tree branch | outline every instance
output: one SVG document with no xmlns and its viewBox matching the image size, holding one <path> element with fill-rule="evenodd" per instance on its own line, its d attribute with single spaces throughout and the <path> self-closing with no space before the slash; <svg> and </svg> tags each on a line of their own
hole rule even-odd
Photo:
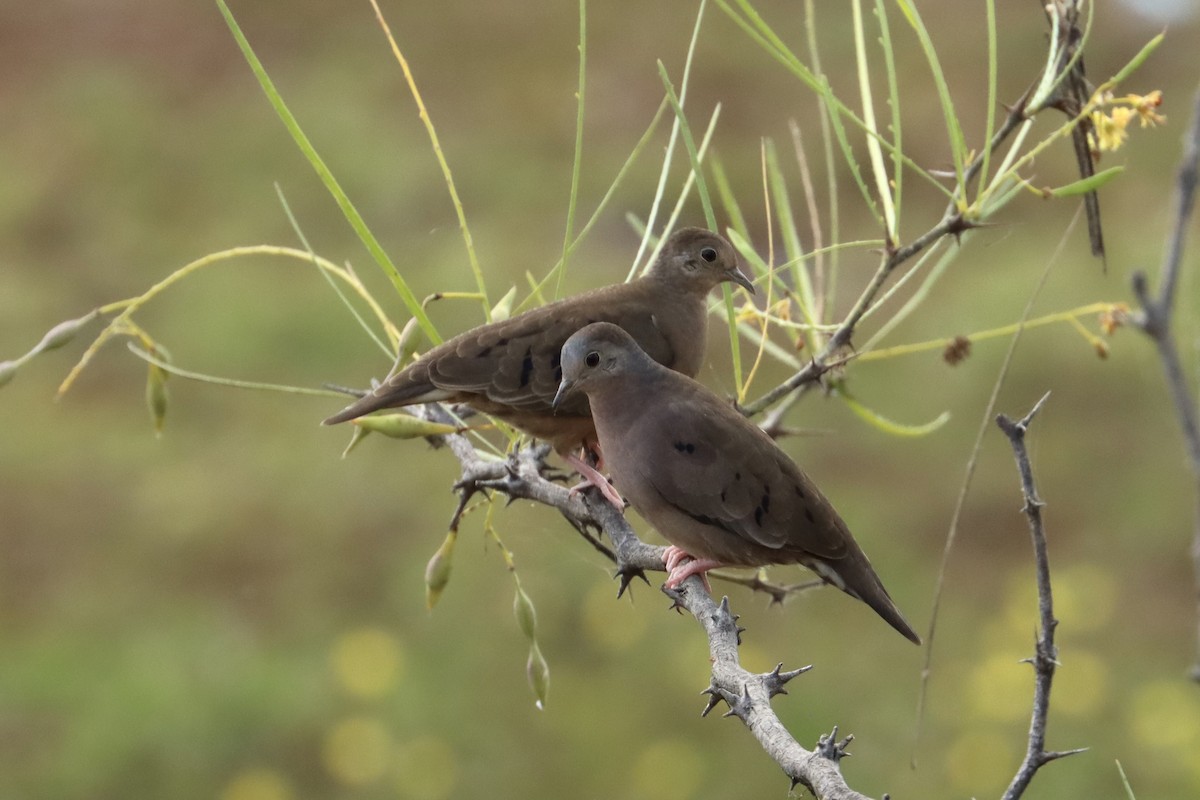
<svg viewBox="0 0 1200 800">
<path fill-rule="evenodd" d="M 962 185 L 954 193 L 939 222 L 923 234 L 901 247 L 890 247 L 884 259 L 851 310 L 829 338 L 819 354 L 815 355 L 808 364 L 783 382 L 742 408 L 743 413 L 750 417 L 758 415 L 792 393 L 803 391 L 830 369 L 829 359 L 842 348 L 849 345 L 858 323 L 872 306 L 880 291 L 896 269 L 945 236 L 952 235 L 957 238 L 973 228 L 980 227 L 980 223 L 964 214 L 962 198 L 972 182 L 979 174 L 986 158 L 981 152 L 965 167 Z M 988 154 L 996 152 L 1007 139 L 1020 128 L 1021 124 L 1042 109 L 1027 109 L 1032 87 L 1010 108 L 1002 124 L 993 134 L 987 146 Z M 1099 226 L 1099 210 L 1095 192 L 1087 194 L 1089 230 L 1094 253 L 1103 257 L 1103 247 Z M 1060 73 L 1069 67 L 1073 81 L 1082 80 L 1082 58 L 1071 60 L 1077 49 L 1077 43 L 1053 68 Z M 769 432 L 779 426 L 783 411 L 773 415 L 764 426 Z M 1086 138 L 1086 132 L 1077 125 L 1073 132 L 1078 143 L 1079 136 Z M 1080 35 L 1071 18 L 1072 36 L 1077 40 Z"/>
<path fill-rule="evenodd" d="M 771 697 L 786 693 L 785 684 L 812 667 L 785 671 L 781 662 L 771 673 L 752 673 L 741 667 L 738 652 L 741 631 L 725 596 L 719 604 L 704 589 L 700 578 L 692 575 L 679 589 L 667 592 L 677 607 L 688 611 L 702 627 L 708 640 L 712 666 L 708 705 L 702 713 L 706 715 L 722 700 L 729 706 L 726 716 L 737 716 L 789 778 L 811 790 L 817 798 L 832 800 L 869 800 L 848 787 L 838 765 L 852 736 L 838 742 L 836 728 L 811 751 L 801 746 L 781 722 L 771 706 Z M 438 444 L 445 444 L 460 462 L 461 477 L 455 486 L 466 498 L 479 491 L 494 490 L 513 498 L 532 500 L 558 510 L 578 532 L 615 562 L 621 582 L 620 595 L 635 576 L 645 578 L 645 571 L 664 571 L 663 547 L 646 544 L 639 539 L 621 513 L 594 492 L 576 494 L 544 477 L 546 446 L 522 447 L 504 460 L 484 459 L 463 434 L 451 434 L 431 439 Z M 441 422 L 452 421 L 451 415 L 437 404 L 412 408 L 420 417 Z M 588 531 L 593 529 L 607 535 L 613 546 L 610 550 Z M 787 591 L 797 587 L 770 587 Z"/>
<path fill-rule="evenodd" d="M 1017 462 L 1024 500 L 1023 510 L 1028 518 L 1034 551 L 1039 608 L 1040 629 L 1032 662 L 1035 672 L 1035 689 L 1026 756 L 1003 796 L 1004 800 L 1014 800 L 1021 797 L 1039 768 L 1049 761 L 1083 751 L 1079 750 L 1057 752 L 1045 750 L 1045 733 L 1050 704 L 1050 692 L 1057 661 L 1057 652 L 1054 636 L 1058 622 L 1053 613 L 1053 601 L 1046 541 L 1041 514 L 1042 503 L 1037 493 L 1025 444 L 1025 435 L 1031 422 L 1049 396 L 1047 392 L 1024 418 L 1017 422 L 1002 414 L 997 417 L 997 424 L 1009 439 Z"/>
<path fill-rule="evenodd" d="M 1168 388 L 1177 412 L 1194 480 L 1194 521 L 1191 551 L 1195 575 L 1195 595 L 1197 622 L 1195 660 L 1191 669 L 1191 679 L 1200 682 L 1200 424 L 1197 419 L 1196 403 L 1189 390 L 1171 329 L 1174 302 L 1188 225 L 1194 207 L 1197 184 L 1200 179 L 1200 92 L 1196 94 L 1193 105 L 1191 122 L 1185 137 L 1174 202 L 1174 227 L 1168 243 L 1160 271 L 1160 284 L 1158 298 L 1152 297 L 1145 271 L 1137 271 L 1133 276 L 1133 290 L 1142 309 L 1132 317 L 1133 323 L 1154 341 L 1164 368 Z"/>
</svg>

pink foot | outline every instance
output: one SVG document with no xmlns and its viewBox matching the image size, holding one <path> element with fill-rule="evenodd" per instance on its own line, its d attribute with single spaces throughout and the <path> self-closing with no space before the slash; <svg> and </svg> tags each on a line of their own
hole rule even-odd
<svg viewBox="0 0 1200 800">
<path fill-rule="evenodd" d="M 619 511 L 624 512 L 625 502 L 604 476 L 596 469 L 589 465 L 582 459 L 572 453 L 563 457 L 585 480 L 569 489 L 572 496 L 589 486 L 596 486 L 608 501 Z"/>
<path fill-rule="evenodd" d="M 684 580 L 693 575 L 699 575 L 706 590 L 711 593 L 712 589 L 706 574 L 709 570 L 721 567 L 723 563 L 710 559 L 698 559 L 677 546 L 672 545 L 667 547 L 664 553 L 664 565 L 668 572 L 668 576 L 665 586 L 669 589 L 676 589 Z"/>
</svg>

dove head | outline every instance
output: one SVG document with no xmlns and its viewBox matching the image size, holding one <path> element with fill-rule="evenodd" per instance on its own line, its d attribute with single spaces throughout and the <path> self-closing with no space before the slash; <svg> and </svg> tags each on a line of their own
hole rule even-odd
<svg viewBox="0 0 1200 800">
<path fill-rule="evenodd" d="M 552 405 L 556 408 L 566 398 L 582 392 L 588 394 L 601 389 L 615 379 L 633 372 L 661 368 L 644 352 L 627 332 L 613 323 L 598 322 L 587 325 L 568 338 L 561 351 L 562 380 Z"/>
<path fill-rule="evenodd" d="M 700 228 L 684 228 L 674 232 L 664 245 L 658 257 L 649 270 L 648 275 L 668 282 L 676 291 L 693 292 L 702 296 L 721 283 L 729 281 L 738 284 L 754 295 L 754 285 L 739 267 L 737 255 L 731 244 L 720 234 Z"/>
</svg>

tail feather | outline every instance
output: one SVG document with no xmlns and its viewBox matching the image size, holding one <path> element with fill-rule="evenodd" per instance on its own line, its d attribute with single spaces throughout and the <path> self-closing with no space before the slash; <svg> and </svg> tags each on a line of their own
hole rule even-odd
<svg viewBox="0 0 1200 800">
<path fill-rule="evenodd" d="M 861 550 L 855 559 L 853 554 L 835 564 L 827 561 L 814 560 L 810 566 L 825 580 L 851 596 L 867 604 L 885 621 L 908 639 L 918 645 L 922 643 L 919 636 L 904 617 L 893 601 Z"/>
<path fill-rule="evenodd" d="M 384 408 L 392 408 L 451 399 L 453 394 L 429 384 L 408 384 L 402 387 L 398 387 L 385 383 L 372 392 L 359 399 L 339 412 L 323 420 L 322 425 L 334 425 L 354 419 Z"/>
</svg>

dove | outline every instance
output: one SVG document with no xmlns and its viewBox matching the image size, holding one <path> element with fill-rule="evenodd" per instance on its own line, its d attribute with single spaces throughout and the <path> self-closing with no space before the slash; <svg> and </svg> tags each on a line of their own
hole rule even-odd
<svg viewBox="0 0 1200 800">
<path fill-rule="evenodd" d="M 670 544 L 663 560 L 668 571 L 667 588 L 675 588 L 689 576 L 722 566 L 754 567 L 799 562 L 836 587 L 864 603 L 908 639 L 919 644 L 921 640 L 896 607 L 842 518 L 812 481 L 770 437 L 727 402 L 691 378 L 665 368 L 649 357 L 623 329 L 600 321 L 580 329 L 566 341 L 561 355 L 562 378 L 555 402 L 568 403 L 581 394 L 588 398 L 600 447 L 617 490 Z"/>
<path fill-rule="evenodd" d="M 706 296 L 719 284 L 730 281 L 754 293 L 753 283 L 741 270 L 733 247 L 722 235 L 699 228 L 682 228 L 670 236 L 652 266 L 638 279 L 585 292 L 500 321 L 470 329 L 435 347 L 347 408 L 323 421 L 330 426 L 382 409 L 437 401 L 466 403 L 551 444 L 555 450 L 585 478 L 580 487 L 595 484 L 618 509 L 625 505 L 598 470 L 574 454 L 580 448 L 594 452 L 595 432 L 586 396 L 581 395 L 551 407 L 562 376 L 560 356 L 564 342 L 577 330 L 597 320 L 613 323 L 628 331 L 644 352 L 665 367 L 694 377 L 702 365 L 707 333 Z"/>
</svg>

